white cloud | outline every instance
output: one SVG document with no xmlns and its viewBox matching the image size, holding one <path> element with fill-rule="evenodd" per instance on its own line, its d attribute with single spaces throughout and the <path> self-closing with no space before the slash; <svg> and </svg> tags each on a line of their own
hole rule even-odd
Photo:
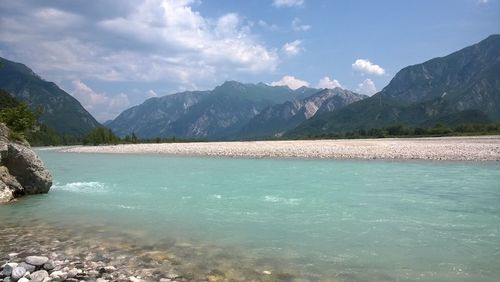
<svg viewBox="0 0 500 282">
<path fill-rule="evenodd" d="M 303 22 L 298 18 L 294 18 L 292 21 L 291 25 L 293 30 L 296 31 L 306 31 L 310 29 L 311 27 L 311 25 L 301 24 Z"/>
<path fill-rule="evenodd" d="M 150 89 L 150 90 L 146 92 L 146 97 L 148 98 L 157 97 L 159 96 L 155 91 Z"/>
<path fill-rule="evenodd" d="M 376 87 L 374 83 L 371 79 L 365 79 L 362 83 L 358 84 L 358 88 L 356 90 L 358 93 L 368 95 L 370 96 L 376 93 L 377 91 Z"/>
<path fill-rule="evenodd" d="M 309 86 L 309 82 L 298 79 L 293 76 L 285 75 L 280 80 L 272 82 L 270 85 L 273 86 L 288 86 L 289 88 L 294 90 L 299 88 L 303 86 Z"/>
<path fill-rule="evenodd" d="M 69 92 L 81 103 L 83 107 L 87 110 L 98 120 L 102 122 L 108 120 L 115 118 L 115 117 L 130 105 L 129 101 L 128 96 L 122 93 L 112 96 L 108 96 L 102 93 L 97 93 L 80 80 L 76 80 L 72 82 L 73 86 L 73 90 Z"/>
<path fill-rule="evenodd" d="M 0 13 L 0 42 L 4 47 L 3 54 L 21 62 L 29 62 L 29 66 L 46 78 L 58 81 L 71 81 L 77 79 L 93 79 L 111 81 L 161 81 L 180 87 L 191 88 L 195 85 L 211 85 L 227 76 L 234 76 L 234 73 L 251 74 L 274 71 L 279 63 L 278 49 L 266 47 L 251 31 L 251 24 L 242 19 L 238 14 L 230 13 L 217 18 L 207 18 L 193 8 L 197 1 L 191 0 L 145 0 L 135 4 L 124 1 L 117 1 L 115 11 L 100 11 L 100 18 L 92 18 L 95 13 L 84 14 L 83 9 L 67 13 L 67 5 L 47 4 L 51 8 L 37 8 L 41 5 L 30 2 L 18 2 L 9 6 L 7 2 L 0 1 L 0 11 L 17 9 L 15 13 Z"/>
<path fill-rule="evenodd" d="M 304 4 L 304 0 L 273 0 L 273 5 L 277 7 L 288 7 L 301 6 Z"/>
<path fill-rule="evenodd" d="M 378 65 L 372 63 L 368 60 L 364 59 L 358 59 L 352 64 L 352 68 L 357 71 L 364 73 L 379 75 L 383 75 L 385 74 L 385 70 L 381 67 Z"/>
<path fill-rule="evenodd" d="M 302 42 L 299 40 L 294 40 L 296 41 L 285 43 L 284 46 L 283 45 L 282 50 L 285 54 L 289 56 L 293 56 L 299 54 L 303 49 L 301 46 Z"/>
<path fill-rule="evenodd" d="M 341 84 L 340 84 L 338 80 L 334 79 L 332 80 L 327 76 L 325 77 L 320 79 L 316 87 L 319 88 L 324 88 L 333 89 L 337 87 L 343 88 Z"/>
<path fill-rule="evenodd" d="M 259 26 L 267 30 L 274 31 L 278 31 L 279 29 L 279 28 L 276 24 L 272 24 L 268 23 L 267 22 L 263 20 L 259 20 L 257 23 Z"/>
</svg>

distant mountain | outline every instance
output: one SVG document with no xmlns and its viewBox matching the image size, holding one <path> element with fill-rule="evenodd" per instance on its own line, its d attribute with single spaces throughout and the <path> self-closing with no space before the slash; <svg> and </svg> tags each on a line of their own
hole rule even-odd
<svg viewBox="0 0 500 282">
<path fill-rule="evenodd" d="M 233 81 L 229 81 L 209 91 L 184 92 L 146 100 L 143 104 L 131 108 L 123 112 L 114 120 L 106 124 L 115 132 L 121 136 L 133 133 L 142 138 L 167 137 L 211 139 L 240 139 L 238 133 L 246 123 L 261 112 L 266 107 L 294 99 L 303 99 L 319 90 L 303 87 L 296 90 L 281 86 L 270 86 L 264 83 L 254 84 L 246 84 Z"/>
<path fill-rule="evenodd" d="M 371 97 L 345 107 L 339 111 L 317 115 L 301 124 L 296 128 L 285 134 L 290 137 L 294 137 L 327 133 L 337 133 L 360 129 L 378 128 L 398 124 L 427 127 L 439 123 L 455 126 L 463 123 L 500 121 L 500 35 L 493 35 L 479 43 L 468 47 L 444 57 L 433 59 L 421 64 L 407 67 L 398 72 L 388 85 L 380 92 Z"/>
<path fill-rule="evenodd" d="M 271 106 L 265 109 L 259 114 L 249 121 L 240 131 L 240 137 L 249 138 L 280 137 L 284 132 L 294 128 L 306 120 L 311 118 L 317 114 L 325 113 L 340 109 L 352 103 L 368 97 L 368 96 L 357 94 L 353 92 L 339 88 L 333 89 L 324 89 L 302 100 L 295 99 L 284 103 Z"/>
<path fill-rule="evenodd" d="M 0 58 L 0 89 L 4 89 L 19 101 L 26 101 L 32 110 L 40 105 L 44 110 L 39 121 L 60 133 L 78 136 L 83 136 L 94 128 L 100 125 L 81 105 L 76 99 L 61 89 L 55 83 L 46 81 L 41 78 L 25 65 Z"/>
</svg>

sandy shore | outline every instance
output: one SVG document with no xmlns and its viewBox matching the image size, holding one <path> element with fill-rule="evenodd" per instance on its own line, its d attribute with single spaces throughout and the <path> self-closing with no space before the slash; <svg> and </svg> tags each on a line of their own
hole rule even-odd
<svg viewBox="0 0 500 282">
<path fill-rule="evenodd" d="M 233 142 L 177 143 L 149 144 L 136 144 L 105 146 L 85 146 L 58 149 L 65 152 L 88 153 L 137 154 L 162 154 L 230 157 L 267 158 L 302 158 L 325 159 L 362 159 L 437 160 L 460 161 L 500 161 L 500 136 L 482 136 L 480 137 L 445 137 L 435 138 L 375 139 L 341 140 L 274 141 Z"/>
</svg>

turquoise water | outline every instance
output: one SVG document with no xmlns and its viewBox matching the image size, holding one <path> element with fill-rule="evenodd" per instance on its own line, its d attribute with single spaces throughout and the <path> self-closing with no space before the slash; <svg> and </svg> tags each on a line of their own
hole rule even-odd
<svg viewBox="0 0 500 282">
<path fill-rule="evenodd" d="M 39 150 L 39 154 L 54 175 L 54 185 L 49 194 L 29 197 L 13 205 L 0 206 L 0 215 L 17 216 L 50 222 L 54 224 L 85 228 L 101 226 L 133 231 L 141 241 L 150 242 L 169 238 L 206 246 L 226 247 L 252 262 L 259 272 L 266 267 L 322 278 L 344 274 L 354 281 L 498 281 L 500 274 L 500 163 L 406 162 L 254 159 L 238 159 L 141 155 L 108 155 L 63 153 Z"/>
</svg>

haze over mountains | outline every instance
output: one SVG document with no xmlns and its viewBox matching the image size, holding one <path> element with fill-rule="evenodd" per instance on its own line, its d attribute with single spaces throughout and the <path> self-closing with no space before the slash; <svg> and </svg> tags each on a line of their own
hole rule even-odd
<svg viewBox="0 0 500 282">
<path fill-rule="evenodd" d="M 120 136 L 134 134 L 140 138 L 170 137 L 212 140 L 257 139 L 282 137 L 293 138 L 339 133 L 362 129 L 379 128 L 398 124 L 416 127 L 430 127 L 437 123 L 453 126 L 468 123 L 500 122 L 500 35 L 492 35 L 485 40 L 444 57 L 434 59 L 402 69 L 382 91 L 370 97 L 339 88 L 331 89 L 317 89 L 305 87 L 293 90 L 286 86 L 272 86 L 262 83 L 255 84 L 228 81 L 210 91 L 188 91 L 160 97 L 150 98 L 143 103 L 126 110 L 113 120 L 105 124 Z M 45 81 L 24 65 L 0 58 L 0 86 L 16 98 L 27 102 L 33 108 L 40 105 L 45 109 L 40 121 L 60 132 L 82 136 L 100 124 L 85 110 L 77 100 L 50 82 Z"/>
</svg>

